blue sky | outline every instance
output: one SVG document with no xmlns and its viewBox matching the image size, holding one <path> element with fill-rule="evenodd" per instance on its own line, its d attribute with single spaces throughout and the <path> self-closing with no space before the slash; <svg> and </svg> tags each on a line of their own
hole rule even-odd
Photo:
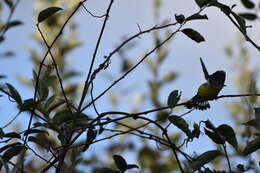
<svg viewBox="0 0 260 173">
<path fill-rule="evenodd" d="M 195 94 L 198 86 L 204 81 L 199 59 L 199 56 L 203 58 L 206 65 L 211 73 L 217 70 L 225 70 L 227 73 L 226 83 L 227 87 L 223 89 L 222 94 L 238 94 L 235 89 L 233 81 L 234 69 L 231 68 L 233 64 L 232 60 L 228 59 L 223 50 L 227 44 L 236 45 L 238 37 L 242 36 L 226 17 L 216 9 L 210 8 L 204 12 L 209 19 L 202 22 L 195 21 L 190 23 L 185 27 L 192 27 L 201 33 L 205 37 L 206 42 L 198 44 L 189 39 L 182 34 L 178 34 L 168 47 L 170 50 L 170 58 L 163 65 L 162 69 L 166 72 L 171 69 L 176 70 L 180 75 L 176 82 L 168 85 L 161 93 L 161 99 L 165 98 L 165 103 L 169 93 L 175 89 L 181 90 L 184 98 L 190 98 Z M 17 53 L 15 58 L 9 59 L 0 59 L 0 73 L 7 74 L 8 78 L 5 82 L 8 82 L 17 87 L 24 99 L 29 98 L 33 96 L 32 91 L 20 84 L 16 78 L 17 74 L 22 74 L 28 77 L 32 78 L 32 66 L 27 48 L 35 45 L 34 41 L 29 38 L 29 34 L 36 31 L 35 20 L 32 20 L 32 10 L 31 6 L 34 0 L 27 0 L 20 3 L 13 19 L 19 19 L 25 22 L 23 26 L 9 30 L 6 35 L 7 39 L 0 47 L 0 53 L 4 50 L 13 50 Z M 120 43 L 121 38 L 125 35 L 130 36 L 138 31 L 137 23 L 144 29 L 149 28 L 155 24 L 152 13 L 152 5 L 151 0 L 144 0 L 118 1 L 116 0 L 112 8 L 112 12 L 101 45 L 96 65 L 102 61 L 104 55 L 107 55 L 114 47 Z M 91 54 L 102 20 L 97 21 L 93 19 L 85 12 L 82 10 L 74 17 L 78 23 L 79 27 L 78 31 L 79 39 L 84 43 L 82 47 L 74 51 L 69 59 L 72 68 L 85 72 L 88 66 L 88 62 L 86 61 Z M 224 99 L 217 102 L 213 102 L 210 110 L 202 112 L 196 111 L 187 116 L 190 122 L 209 119 L 217 125 L 225 123 L 231 123 L 228 113 L 225 108 L 224 104 L 234 99 Z M 181 0 L 165 0 L 163 2 L 161 19 L 169 18 L 174 20 L 174 14 L 183 14 L 187 16 L 197 11 L 198 9 L 193 1 Z M 145 82 L 149 76 L 149 72 L 144 68 L 146 66 L 142 65 L 131 74 L 125 78 L 117 88 L 133 85 L 140 88 L 140 91 L 145 91 Z M 0 113 L 2 117 L 0 123 L 0 127 L 7 123 L 16 113 L 15 105 L 9 103 L 9 101 L 5 96 L 0 99 Z M 152 45 L 149 36 L 143 36 L 140 40 L 139 47 L 133 51 L 129 52 L 129 56 L 136 60 L 145 51 L 152 49 Z M 86 6 L 96 14 L 104 14 L 105 7 L 102 1 L 89 0 Z M 260 43 L 260 27 L 259 23 L 254 23 L 254 27 L 249 30 L 249 35 L 258 43 Z M 252 59 L 251 66 L 254 67 L 259 64 L 259 53 L 248 42 L 248 45 Z M 96 80 L 95 94 L 97 94 L 104 88 L 109 85 L 109 82 L 104 82 L 104 78 L 101 74 Z M 102 111 L 110 111 L 112 108 L 105 98 L 96 103 L 103 106 L 98 108 Z M 113 74 L 118 74 L 118 67 L 116 57 L 114 57 L 108 71 Z M 119 109 L 124 111 L 128 110 L 128 103 L 122 105 Z M 148 101 L 142 108 L 145 110 L 152 108 Z M 240 4 L 236 9 L 238 11 L 244 11 Z M 228 1 L 229 5 L 238 1 Z M 84 81 L 86 74 L 79 80 Z M 200 150 L 205 151 L 205 148 L 197 148 Z M 24 121 L 24 117 L 20 117 L 20 120 Z M 204 138 L 206 142 L 209 139 Z M 198 145 L 195 141 L 194 145 Z"/>
</svg>

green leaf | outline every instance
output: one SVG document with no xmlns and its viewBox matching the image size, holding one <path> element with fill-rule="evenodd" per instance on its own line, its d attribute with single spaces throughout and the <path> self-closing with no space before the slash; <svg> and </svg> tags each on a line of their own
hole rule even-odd
<svg viewBox="0 0 260 173">
<path fill-rule="evenodd" d="M 127 164 L 127 169 L 131 169 L 135 168 L 139 169 L 139 167 L 135 164 Z"/>
<path fill-rule="evenodd" d="M 53 118 L 54 123 L 60 124 L 67 121 L 71 120 L 73 118 L 70 111 L 66 109 L 65 109 L 63 110 L 62 110 L 56 113 Z"/>
<path fill-rule="evenodd" d="M 3 53 L 2 56 L 9 57 L 11 57 L 15 55 L 15 52 L 11 51 L 7 51 Z"/>
<path fill-rule="evenodd" d="M 181 29 L 182 33 L 183 33 L 191 39 L 198 43 L 205 41 L 204 37 L 199 33 L 196 31 L 190 28 L 187 28 L 182 30 Z"/>
<path fill-rule="evenodd" d="M 224 136 L 226 141 L 236 149 L 237 149 L 238 143 L 236 137 L 236 135 L 232 127 L 228 125 L 224 124 L 222 126 L 221 124 L 218 128 L 217 126 L 217 131 L 223 136 Z"/>
<path fill-rule="evenodd" d="M 15 20 L 10 22 L 6 25 L 6 29 L 10 29 L 10 28 L 18 26 L 23 24 L 24 23 L 18 20 Z"/>
<path fill-rule="evenodd" d="M 121 71 L 124 72 L 128 71 L 129 69 L 133 67 L 133 62 L 132 61 L 127 59 L 123 59 L 121 67 Z"/>
<path fill-rule="evenodd" d="M 216 131 L 216 129 L 213 124 L 212 124 L 210 120 L 208 120 L 204 122 L 206 127 L 209 129 L 214 130 L 212 131 Z"/>
<path fill-rule="evenodd" d="M 11 0 L 4 0 L 4 1 L 9 8 L 12 9 L 13 8 L 13 4 Z"/>
<path fill-rule="evenodd" d="M 201 8 L 204 6 L 205 6 L 212 2 L 217 1 L 215 0 L 195 0 L 196 4 Z"/>
<path fill-rule="evenodd" d="M 168 97 L 168 102 L 167 100 L 168 105 L 170 108 L 174 108 L 180 99 L 181 95 L 181 92 L 180 95 L 178 90 L 173 90 L 175 91 L 172 91 Z"/>
<path fill-rule="evenodd" d="M 227 15 L 230 15 L 231 12 L 233 15 L 232 9 L 228 6 L 224 4 L 218 2 L 213 4 L 212 5 L 218 8 L 224 13 Z"/>
<path fill-rule="evenodd" d="M 182 118 L 178 116 L 173 115 L 168 117 L 169 121 L 184 132 L 188 137 L 188 138 L 192 138 L 193 136 L 192 137 L 192 132 L 190 131 L 189 126 L 186 121 Z"/>
<path fill-rule="evenodd" d="M 46 83 L 45 84 L 45 80 L 39 80 L 38 85 L 38 94 L 39 100 L 44 101 L 42 100 L 46 100 L 49 94 L 49 89 Z"/>
<path fill-rule="evenodd" d="M 76 71 L 67 71 L 69 72 L 64 72 L 63 77 L 62 75 L 62 80 L 70 79 L 77 76 L 81 75 L 81 73 Z"/>
<path fill-rule="evenodd" d="M 126 170 L 127 170 L 127 163 L 123 157 L 119 155 L 113 155 L 113 158 L 118 169 L 123 172 Z"/>
<path fill-rule="evenodd" d="M 56 13 L 57 12 L 63 9 L 59 7 L 50 7 L 48 8 L 47 8 L 40 12 L 38 16 L 38 23 L 39 23 L 45 20 L 49 17 Z"/>
<path fill-rule="evenodd" d="M 25 146 L 17 145 L 18 146 L 14 146 L 7 150 L 5 152 L 3 155 L 3 159 L 6 161 L 8 161 L 15 156 L 19 154 L 20 154 L 21 151 L 27 148 Z"/>
<path fill-rule="evenodd" d="M 20 105 L 19 106 L 20 111 L 29 111 L 33 109 L 35 105 L 36 108 L 36 105 L 34 101 L 35 100 L 31 98 L 29 99 L 24 100 L 24 102 Z"/>
<path fill-rule="evenodd" d="M 250 126 L 255 127 L 255 128 L 260 130 L 260 120 L 256 119 L 253 119 L 248 121 L 244 123 L 241 123 L 246 126 Z"/>
<path fill-rule="evenodd" d="M 0 149 L 0 153 L 9 148 L 17 145 L 23 145 L 19 142 L 15 142 L 15 143 L 8 144 L 4 146 L 1 148 Z"/>
<path fill-rule="evenodd" d="M 192 166 L 194 170 L 198 170 L 204 165 L 210 162 L 216 158 L 217 157 L 223 154 L 220 151 L 216 150 L 210 150 L 212 151 L 208 151 L 202 154 L 195 159 L 196 161 L 195 160 L 192 164 Z"/>
<path fill-rule="evenodd" d="M 43 130 L 37 129 L 28 129 L 30 130 L 26 130 L 24 134 L 24 136 L 26 136 L 30 134 L 36 134 L 34 133 L 41 134 L 48 134 L 48 132 Z"/>
<path fill-rule="evenodd" d="M 254 114 L 256 119 L 260 121 L 260 108 L 254 108 L 255 114 Z"/>
<path fill-rule="evenodd" d="M 255 5 L 252 1 L 248 0 L 241 0 L 242 3 L 246 8 L 251 9 L 255 7 Z"/>
<path fill-rule="evenodd" d="M 7 133 L 2 137 L 12 138 L 16 138 L 21 139 L 21 138 L 20 134 L 19 134 L 15 132 L 9 132 L 11 133 Z"/>
<path fill-rule="evenodd" d="M 18 104 L 22 104 L 22 100 L 20 94 L 18 92 L 11 84 L 7 83 L 6 84 L 12 97 Z"/>
<path fill-rule="evenodd" d="M 246 156 L 254 152 L 259 149 L 260 149 L 260 137 L 257 138 L 249 142 L 242 153 L 243 153 L 244 156 Z"/>
<path fill-rule="evenodd" d="M 40 122 L 35 122 L 34 124 L 33 122 L 33 127 L 37 127 L 44 126 L 44 124 Z"/>
<path fill-rule="evenodd" d="M 4 165 L 5 169 L 6 173 L 7 173 L 11 172 L 9 171 L 8 162 L 5 162 L 1 156 L 0 157 L 0 171 Z"/>
<path fill-rule="evenodd" d="M 174 71 L 170 71 L 166 73 L 163 77 L 163 82 L 170 82 L 176 79 L 177 77 L 177 73 Z"/>
<path fill-rule="evenodd" d="M 257 19 L 257 15 L 253 13 L 239 13 L 239 16 L 243 17 L 245 19 L 253 21 L 253 20 Z"/>
<path fill-rule="evenodd" d="M 200 128 L 198 124 L 196 123 L 193 124 L 192 136 L 198 138 L 199 138 L 201 131 L 200 133 Z"/>
<path fill-rule="evenodd" d="M 161 151 L 155 150 L 151 148 L 150 149 L 147 145 L 143 147 L 138 151 L 138 158 L 137 156 L 140 166 L 143 168 L 150 168 L 155 164 L 153 163 L 158 163 L 158 162 L 161 157 L 160 152 L 161 154 Z"/>
<path fill-rule="evenodd" d="M 0 36 L 0 43 L 4 41 L 5 39 L 5 37 L 4 36 Z"/>
<path fill-rule="evenodd" d="M 64 100 L 58 100 L 60 101 L 55 102 L 48 108 L 48 112 L 51 112 L 63 104 L 67 102 Z"/>
<path fill-rule="evenodd" d="M 0 138 L 1 140 L 4 136 L 4 132 L 2 128 L 0 128 Z"/>
<path fill-rule="evenodd" d="M 180 15 L 176 15 L 175 13 L 175 18 L 178 23 L 181 24 L 185 21 L 185 16 L 181 14 Z"/>
<path fill-rule="evenodd" d="M 40 139 L 38 139 L 38 138 L 33 136 L 29 136 L 28 139 L 29 142 L 32 142 L 47 150 L 48 152 L 50 150 L 50 146 L 49 141 L 44 141 Z"/>
<path fill-rule="evenodd" d="M 6 75 L 0 75 L 0 79 L 2 79 L 6 78 Z"/>
<path fill-rule="evenodd" d="M 83 151 L 86 151 L 89 147 L 96 137 L 97 135 L 97 131 L 93 130 L 95 129 L 89 128 L 91 129 L 88 129 L 87 133 L 87 137 L 85 146 L 83 147 Z"/>
<path fill-rule="evenodd" d="M 197 13 L 195 14 L 194 14 L 186 18 L 186 21 L 195 20 L 208 19 L 207 15 L 202 15 Z"/>
<path fill-rule="evenodd" d="M 47 99 L 45 104 L 44 107 L 48 109 L 48 108 L 52 107 L 51 106 L 54 102 L 56 98 L 56 95 L 55 94 L 53 95 Z"/>
<path fill-rule="evenodd" d="M 219 133 L 213 132 L 212 132 L 208 130 L 205 128 L 204 127 L 204 131 L 207 136 L 214 142 L 217 144 L 224 144 L 225 142 L 220 135 L 217 134 Z"/>
<path fill-rule="evenodd" d="M 160 111 L 156 113 L 156 120 L 161 121 L 159 122 L 164 122 L 168 120 L 169 113 L 165 111 Z"/>
</svg>

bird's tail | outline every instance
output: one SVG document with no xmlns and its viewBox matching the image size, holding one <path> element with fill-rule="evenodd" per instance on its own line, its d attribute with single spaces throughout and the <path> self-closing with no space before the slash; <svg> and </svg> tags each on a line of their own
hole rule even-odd
<svg viewBox="0 0 260 173">
<path fill-rule="evenodd" d="M 210 105 L 208 101 L 203 101 L 200 97 L 196 95 L 196 96 L 193 97 L 185 106 L 189 109 L 195 108 L 196 109 L 201 110 L 205 110 L 210 108 Z"/>
</svg>

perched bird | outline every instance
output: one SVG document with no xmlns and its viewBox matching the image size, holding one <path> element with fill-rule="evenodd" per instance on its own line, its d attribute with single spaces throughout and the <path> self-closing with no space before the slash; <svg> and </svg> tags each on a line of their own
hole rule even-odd
<svg viewBox="0 0 260 173">
<path fill-rule="evenodd" d="M 198 89 L 197 93 L 186 105 L 187 108 L 189 109 L 196 108 L 194 109 L 205 110 L 209 108 L 210 108 L 209 102 L 207 101 L 215 99 L 221 90 L 225 85 L 225 75 L 226 77 L 225 71 L 217 71 L 210 75 L 209 75 L 205 65 L 204 64 L 201 58 L 200 59 L 201 63 L 204 74 L 207 81 L 207 82 L 200 85 Z"/>
</svg>

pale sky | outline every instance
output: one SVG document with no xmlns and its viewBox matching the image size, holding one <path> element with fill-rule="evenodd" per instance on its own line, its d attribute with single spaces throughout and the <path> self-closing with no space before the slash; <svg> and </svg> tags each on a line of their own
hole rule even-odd
<svg viewBox="0 0 260 173">
<path fill-rule="evenodd" d="M 203 58 L 206 65 L 211 73 L 217 70 L 223 70 L 227 71 L 226 87 L 221 94 L 238 94 L 234 89 L 232 66 L 232 61 L 228 59 L 223 50 L 227 44 L 237 45 L 238 37 L 242 35 L 218 9 L 210 8 L 203 13 L 208 15 L 209 20 L 191 22 L 187 26 L 195 29 L 201 33 L 207 41 L 199 44 L 198 44 L 179 33 L 168 47 L 170 50 L 171 57 L 164 63 L 163 68 L 166 72 L 170 69 L 176 70 L 180 75 L 176 82 L 173 83 L 163 90 L 161 97 L 167 99 L 168 94 L 173 90 L 177 89 L 182 91 L 184 98 L 190 98 L 195 94 L 198 86 L 204 81 L 202 71 L 200 66 L 199 57 Z M 32 77 L 32 67 L 30 61 L 29 55 L 26 49 L 30 46 L 35 46 L 34 41 L 28 37 L 31 32 L 36 31 L 35 22 L 32 18 L 31 4 L 33 0 L 21 1 L 15 14 L 13 19 L 19 19 L 24 22 L 24 26 L 12 29 L 6 34 L 7 40 L 0 46 L 0 52 L 11 49 L 17 52 L 16 58 L 8 59 L 1 59 L 0 68 L 0 73 L 8 74 L 8 79 L 3 82 L 9 82 L 18 87 L 19 91 L 24 98 L 29 98 L 33 96 L 31 91 L 19 84 L 16 78 L 16 74 L 23 74 L 28 77 Z M 104 55 L 107 55 L 114 47 L 120 43 L 121 38 L 125 35 L 130 36 L 138 32 L 137 23 L 142 29 L 146 29 L 156 24 L 153 19 L 151 0 L 115 0 L 110 17 L 100 49 L 97 61 L 100 63 Z M 85 12 L 82 9 L 77 15 L 76 19 L 79 23 L 79 39 L 85 44 L 73 52 L 70 58 L 71 68 L 74 68 L 86 71 L 88 65 L 87 61 L 96 39 L 97 30 L 99 31 L 102 20 L 93 24 L 94 20 Z M 230 123 L 231 122 L 223 105 L 232 99 L 227 99 L 212 103 L 212 107 L 209 111 L 202 112 L 194 111 L 188 118 L 191 122 L 196 121 L 209 119 L 217 124 Z M 163 2 L 161 19 L 171 18 L 174 22 L 174 14 L 183 14 L 187 16 L 197 11 L 198 9 L 193 1 L 183 0 L 165 0 Z M 149 76 L 149 72 L 142 65 L 130 75 L 124 79 L 119 87 L 134 83 L 143 90 L 145 90 L 145 82 Z M 18 110 L 14 109 L 15 105 L 11 105 L 6 97 L 1 97 L 0 102 L 1 126 L 5 124 L 15 115 Z M 141 41 L 140 47 L 128 53 L 135 61 L 144 51 L 148 51 L 152 49 L 152 45 L 148 36 L 144 36 L 137 41 Z M 86 6 L 96 14 L 103 14 L 106 7 L 103 6 L 103 0 L 89 0 Z M 260 45 L 260 27 L 259 22 L 255 22 L 253 28 L 249 30 L 249 35 Z M 259 52 L 248 43 L 249 50 L 252 57 L 252 67 L 259 65 L 260 61 Z M 96 80 L 96 94 L 104 88 L 110 84 L 104 82 L 104 78 L 99 76 Z M 118 74 L 118 67 L 116 58 L 115 56 L 108 70 L 113 74 Z M 107 103 L 107 99 L 102 99 L 98 103 L 102 104 L 101 111 L 108 111 L 112 108 Z M 234 9 L 243 12 L 245 11 L 240 4 Z M 144 110 L 152 108 L 150 104 L 148 103 L 143 106 Z M 121 106 L 120 110 L 124 110 L 128 104 Z M 228 1 L 229 5 L 238 1 Z M 84 74 L 82 80 L 84 81 L 86 74 Z"/>
</svg>

